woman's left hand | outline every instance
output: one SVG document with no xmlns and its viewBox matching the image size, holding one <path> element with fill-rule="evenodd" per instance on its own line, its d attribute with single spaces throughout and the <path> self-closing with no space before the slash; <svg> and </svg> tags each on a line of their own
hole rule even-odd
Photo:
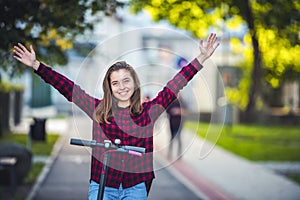
<svg viewBox="0 0 300 200">
<path fill-rule="evenodd" d="M 206 44 L 204 44 L 204 42 L 201 38 L 199 47 L 200 49 L 200 53 L 197 57 L 198 60 L 200 64 L 202 64 L 214 53 L 216 49 L 219 45 L 219 43 L 216 43 L 217 37 L 215 33 L 211 33 L 208 38 L 206 42 Z"/>
</svg>

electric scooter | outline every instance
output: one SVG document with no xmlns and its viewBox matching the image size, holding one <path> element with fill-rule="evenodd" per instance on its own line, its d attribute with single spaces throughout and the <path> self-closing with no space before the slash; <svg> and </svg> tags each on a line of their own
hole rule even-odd
<svg viewBox="0 0 300 200">
<path fill-rule="evenodd" d="M 126 145 L 122 146 L 120 145 L 121 141 L 120 139 L 116 139 L 113 144 L 110 140 L 104 140 L 104 143 L 99 143 L 95 141 L 97 140 L 83 140 L 79 139 L 71 138 L 70 143 L 71 145 L 75 145 L 91 147 L 91 148 L 98 147 L 102 147 L 106 149 L 103 160 L 103 166 L 102 171 L 100 177 L 99 188 L 97 200 L 102 200 L 104 195 L 104 189 L 106 181 L 107 176 L 106 172 L 108 167 L 107 166 L 110 158 L 110 154 L 109 152 L 113 151 L 126 153 L 137 156 L 141 156 L 146 153 L 145 152 L 145 148 L 141 147 L 129 146 Z"/>
</svg>

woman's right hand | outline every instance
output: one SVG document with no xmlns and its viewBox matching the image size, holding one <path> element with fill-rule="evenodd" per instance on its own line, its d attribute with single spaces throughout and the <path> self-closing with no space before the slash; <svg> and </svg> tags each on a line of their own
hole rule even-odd
<svg viewBox="0 0 300 200">
<path fill-rule="evenodd" d="M 30 52 L 20 43 L 18 43 L 18 46 L 14 46 L 14 50 L 13 51 L 15 55 L 13 56 L 15 59 L 28 66 L 31 67 L 36 70 L 39 68 L 40 63 L 36 58 L 35 52 L 31 44 L 30 47 Z"/>
</svg>

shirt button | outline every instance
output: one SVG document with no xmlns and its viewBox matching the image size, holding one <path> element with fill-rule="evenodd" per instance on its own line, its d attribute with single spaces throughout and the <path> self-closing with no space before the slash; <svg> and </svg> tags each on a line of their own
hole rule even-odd
<svg viewBox="0 0 300 200">
<path fill-rule="evenodd" d="M 124 160 L 122 158 L 121 162 L 124 163 Z"/>
</svg>

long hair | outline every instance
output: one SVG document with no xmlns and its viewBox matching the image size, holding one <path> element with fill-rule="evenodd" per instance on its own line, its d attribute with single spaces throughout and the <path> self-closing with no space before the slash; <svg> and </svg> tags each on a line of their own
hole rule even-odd
<svg viewBox="0 0 300 200">
<path fill-rule="evenodd" d="M 103 81 L 103 85 L 102 86 L 104 95 L 102 100 L 96 108 L 95 112 L 94 113 L 94 119 L 99 123 L 105 122 L 110 124 L 109 119 L 113 114 L 112 109 L 115 106 L 117 106 L 117 102 L 113 96 L 111 86 L 111 76 L 112 72 L 122 69 L 129 71 L 134 81 L 134 92 L 130 99 L 130 114 L 140 114 L 142 111 L 141 99 L 141 95 L 140 82 L 137 74 L 133 68 L 128 64 L 124 61 L 119 61 L 121 62 L 117 62 L 110 67 L 107 71 Z"/>
</svg>

